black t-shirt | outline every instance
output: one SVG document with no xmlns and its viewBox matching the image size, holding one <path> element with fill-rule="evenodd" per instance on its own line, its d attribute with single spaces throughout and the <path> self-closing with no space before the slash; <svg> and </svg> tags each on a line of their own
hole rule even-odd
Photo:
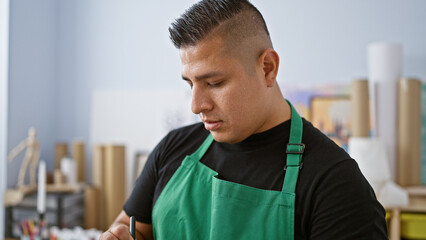
<svg viewBox="0 0 426 240">
<path fill-rule="evenodd" d="M 302 160 L 303 164 L 296 187 L 295 232 L 295 239 L 387 239 L 387 234 L 384 209 L 378 202 L 372 189 L 360 171 L 356 162 L 342 149 L 307 121 L 303 119 L 303 132 L 302 141 L 306 146 Z M 221 179 L 262 189 L 282 191 L 285 173 L 284 169 L 286 162 L 286 147 L 289 138 L 290 124 L 290 119 L 267 131 L 252 135 L 241 143 L 233 144 L 219 143 L 214 141 L 202 159 L 202 163 L 216 171 Z M 124 211 L 130 216 L 135 216 L 137 220 L 146 223 L 151 223 L 151 217 L 153 206 L 164 188 L 185 157 L 195 152 L 209 134 L 204 128 L 202 122 L 172 131 L 159 143 L 150 155 L 144 168 L 134 187 L 130 197 L 124 207 Z"/>
</svg>

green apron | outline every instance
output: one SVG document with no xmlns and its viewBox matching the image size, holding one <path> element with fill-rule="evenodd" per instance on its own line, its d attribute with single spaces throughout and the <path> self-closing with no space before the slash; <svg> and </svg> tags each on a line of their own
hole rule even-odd
<svg viewBox="0 0 426 240">
<path fill-rule="evenodd" d="M 295 190 L 304 146 L 301 142 L 302 132 L 302 119 L 289 102 L 292 110 L 290 138 L 287 147 L 287 163 L 285 168 L 286 172 L 282 191 L 263 190 L 219 179 L 218 173 L 201 163 L 200 160 L 213 142 L 213 138 L 210 134 L 196 152 L 186 157 L 167 184 L 155 204 L 152 215 L 153 230 L 155 239 L 216 239 L 220 240 L 253 239 L 294 239 L 295 199 Z"/>
</svg>

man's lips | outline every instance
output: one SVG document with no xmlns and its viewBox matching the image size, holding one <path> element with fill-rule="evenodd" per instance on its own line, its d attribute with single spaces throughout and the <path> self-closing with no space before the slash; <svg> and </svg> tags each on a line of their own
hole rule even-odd
<svg viewBox="0 0 426 240">
<path fill-rule="evenodd" d="M 222 125 L 222 121 L 215 121 L 207 120 L 203 120 L 204 125 L 207 130 L 209 131 L 213 131 L 217 129 Z"/>
</svg>

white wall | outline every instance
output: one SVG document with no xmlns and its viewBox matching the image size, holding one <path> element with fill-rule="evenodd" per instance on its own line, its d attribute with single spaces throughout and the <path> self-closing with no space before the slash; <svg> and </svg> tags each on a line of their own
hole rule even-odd
<svg viewBox="0 0 426 240">
<path fill-rule="evenodd" d="M 281 79 L 283 83 L 302 82 L 314 83 L 319 82 L 347 82 L 357 76 L 367 76 L 366 51 L 367 44 L 376 41 L 390 41 L 403 43 L 404 49 L 404 74 L 420 76 L 426 81 L 426 70 L 424 66 L 426 61 L 426 29 L 423 25 L 426 21 L 426 2 L 421 0 L 405 1 L 392 0 L 358 1 L 342 1 L 334 0 L 318 1 L 311 0 L 307 1 L 283 1 L 279 4 L 275 1 L 262 1 L 259 7 L 265 14 L 266 19 L 269 23 L 272 36 L 275 44 L 282 58 L 281 73 Z"/>
<path fill-rule="evenodd" d="M 120 89 L 137 89 L 184 88 L 188 87 L 180 79 L 180 64 L 177 51 L 168 40 L 168 25 L 196 0 L 176 1 L 172 0 L 152 1 L 79 0 L 69 1 L 42 0 L 38 1 L 13 0 L 11 4 L 11 83 L 9 95 L 10 103 L 9 126 L 10 132 L 8 142 L 10 148 L 25 136 L 28 125 L 37 125 L 43 146 L 43 157 L 47 160 L 53 160 L 53 145 L 55 140 L 70 141 L 77 137 L 87 141 L 90 139 L 90 111 L 93 92 L 97 90 Z M 252 0 L 264 15 L 270 30 L 274 45 L 281 58 L 279 80 L 283 89 L 286 84 L 309 83 L 349 82 L 353 78 L 367 76 L 366 51 L 367 44 L 374 41 L 393 41 L 402 43 L 404 47 L 404 75 L 417 76 L 426 81 L 426 29 L 423 25 L 426 21 L 426 0 L 401 1 L 397 0 L 371 0 L 351 1 L 327 0 L 322 1 Z M 90 173 L 90 161 L 85 172 Z M 17 172 L 17 167 L 8 168 Z"/>
<path fill-rule="evenodd" d="M 53 149 L 55 136 L 56 114 L 55 109 L 57 101 L 55 95 L 57 87 L 56 70 L 56 54 L 59 54 L 56 47 L 57 39 L 57 1 L 53 0 L 19 1 L 10 1 L 10 44 L 8 100 L 9 107 L 8 112 L 8 152 L 28 136 L 28 130 L 31 126 L 35 127 L 38 133 L 38 138 L 41 143 L 41 158 L 48 162 L 48 168 L 52 169 Z M 18 173 L 23 157 L 23 153 L 12 162 L 8 164 L 8 186 L 13 187 L 17 184 Z"/>
<path fill-rule="evenodd" d="M 9 10 L 9 0 L 0 0 L 0 196 L 3 196 L 6 186 L 6 173 L 7 175 L 6 166 L 7 132 L 7 97 L 8 93 L 7 89 L 8 83 L 8 52 Z M 4 237 L 4 225 L 5 217 L 4 219 L 3 197 L 0 197 L 0 240 Z"/>
<path fill-rule="evenodd" d="M 59 48 L 61 52 L 59 60 L 57 120 L 57 138 L 68 141 L 77 138 L 90 142 L 90 113 L 92 105 L 93 93 L 98 90 L 122 89 L 126 90 L 160 88 L 186 88 L 186 84 L 180 79 L 180 67 L 178 53 L 170 43 L 168 36 L 168 26 L 175 16 L 179 15 L 191 1 L 168 1 L 164 4 L 154 3 L 148 4 L 144 1 L 132 0 L 124 2 L 112 1 L 83 1 L 62 1 L 60 5 L 59 16 L 60 27 L 59 32 Z M 89 177 L 91 170 L 91 163 L 86 161 L 86 176 Z M 90 144 L 86 158 L 90 159 Z M 142 107 L 150 102 L 140 103 Z M 150 113 L 146 113 L 148 118 Z"/>
</svg>

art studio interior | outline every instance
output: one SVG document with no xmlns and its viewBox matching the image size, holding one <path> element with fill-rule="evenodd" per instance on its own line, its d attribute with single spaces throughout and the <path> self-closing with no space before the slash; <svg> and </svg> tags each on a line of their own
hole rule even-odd
<svg viewBox="0 0 426 240">
<path fill-rule="evenodd" d="M 195 84 L 192 89 L 182 78 L 182 50 L 176 49 L 170 39 L 169 26 L 197 0 L 131 1 L 0 0 L 0 204 L 0 239 L 96 239 L 112 225 L 129 197 L 151 153 L 169 132 L 203 120 L 193 112 Z M 359 1 L 270 1 L 252 0 L 267 24 L 274 50 L 279 56 L 279 70 L 276 79 L 284 98 L 290 101 L 302 118 L 308 121 L 353 158 L 384 209 L 388 239 L 426 239 L 426 0 L 399 1 L 395 0 Z M 213 129 L 216 125 L 208 123 L 206 129 Z"/>
</svg>

